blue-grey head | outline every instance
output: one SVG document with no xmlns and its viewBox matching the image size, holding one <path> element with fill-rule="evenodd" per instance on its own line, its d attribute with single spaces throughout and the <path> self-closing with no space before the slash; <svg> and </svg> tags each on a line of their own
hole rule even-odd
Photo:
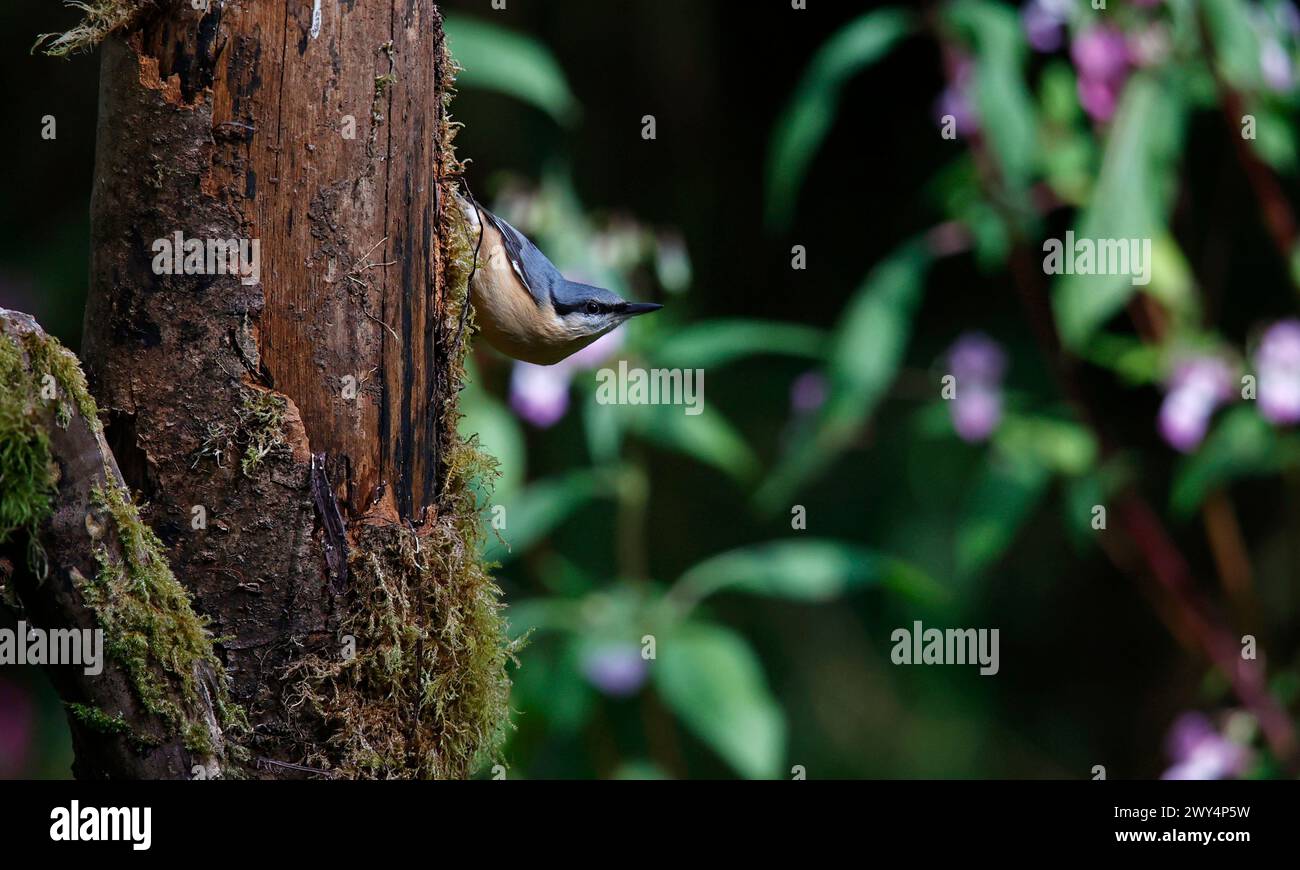
<svg viewBox="0 0 1300 870">
<path fill-rule="evenodd" d="M 576 337 L 589 335 L 592 340 L 607 333 L 632 317 L 658 310 L 663 306 L 653 303 L 628 302 L 607 289 L 562 279 L 551 290 L 552 306 L 556 316 L 563 325 L 565 330 Z"/>
</svg>

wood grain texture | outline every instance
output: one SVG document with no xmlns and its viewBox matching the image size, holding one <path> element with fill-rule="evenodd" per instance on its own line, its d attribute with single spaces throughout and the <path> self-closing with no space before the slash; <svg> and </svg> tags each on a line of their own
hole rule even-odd
<svg viewBox="0 0 1300 870">
<path fill-rule="evenodd" d="M 430 243 L 439 223 L 439 126 L 443 121 L 441 21 L 432 2 L 321 3 L 318 34 L 312 37 L 313 4 L 272 2 L 229 4 L 193 21 L 146 30 L 144 51 L 159 58 L 161 80 L 177 74 L 184 98 L 209 85 L 215 148 L 207 187 L 239 211 L 252 236 L 261 239 L 264 306 L 257 333 L 262 362 L 275 389 L 294 399 L 313 448 L 343 462 L 348 509 L 355 517 L 377 507 L 386 518 L 418 519 L 433 499 L 436 422 L 432 399 L 438 247 Z M 343 399 L 344 379 L 350 375 L 360 386 L 357 400 Z"/>
<path fill-rule="evenodd" d="M 144 516 L 164 540 L 177 575 L 196 596 L 196 608 L 212 618 L 238 701 L 250 708 L 256 753 L 288 763 L 300 757 L 283 719 L 285 667 L 306 654 L 335 654 L 338 609 L 326 562 L 324 532 L 310 492 L 311 455 L 322 454 L 345 522 L 416 527 L 437 513 L 439 419 L 450 389 L 438 371 L 444 246 L 438 236 L 452 184 L 441 148 L 445 126 L 442 18 L 431 0 L 324 0 L 313 36 L 313 2 L 213 2 L 207 13 L 177 2 L 103 46 L 99 132 L 92 209 L 92 280 L 82 358 L 123 475 L 150 502 Z M 187 238 L 260 239 L 260 282 L 246 283 L 233 275 L 156 275 L 149 245 L 180 230 Z M 236 455 L 249 436 L 240 409 L 250 398 L 283 401 L 282 441 L 252 475 L 243 473 Z M 195 505 L 207 510 L 208 528 L 190 527 Z M 357 382 L 356 399 L 344 398 L 347 377 Z M 224 437 L 231 451 L 213 458 Z"/>
</svg>

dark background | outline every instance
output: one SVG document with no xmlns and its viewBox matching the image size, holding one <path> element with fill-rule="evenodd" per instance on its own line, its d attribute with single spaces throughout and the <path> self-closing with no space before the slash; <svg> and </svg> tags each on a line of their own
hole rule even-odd
<svg viewBox="0 0 1300 870">
<path fill-rule="evenodd" d="M 741 316 L 830 327 L 869 268 L 903 239 L 935 222 L 926 186 L 954 147 L 935 135 L 932 106 L 944 80 L 938 50 L 914 37 L 846 87 L 836 121 L 802 188 L 794 227 L 786 236 L 767 233 L 762 222 L 764 158 L 777 116 L 814 51 L 864 5 L 813 0 L 807 13 L 792 14 L 786 2 L 533 2 L 509 0 L 508 12 L 491 12 L 487 0 L 460 0 L 444 6 L 528 35 L 554 53 L 583 109 L 579 123 L 564 130 L 543 113 L 498 93 L 464 89 L 453 105 L 473 187 L 491 194 L 501 171 L 534 180 L 561 154 L 573 168 L 577 194 L 592 215 L 626 213 L 649 225 L 681 231 L 694 269 L 690 294 L 675 302 L 677 322 Z M 976 585 L 955 589 L 963 625 L 1000 626 L 1002 674 L 983 681 L 969 669 L 895 669 L 889 662 L 888 632 L 916 615 L 882 594 L 868 593 L 825 605 L 731 596 L 716 600 L 712 613 L 752 641 L 790 726 L 789 758 L 822 777 L 1087 777 L 1093 764 L 1106 764 L 1111 777 L 1151 777 L 1166 766 L 1161 743 L 1172 718 L 1200 698 L 1204 667 L 1177 647 L 1132 579 L 1117 573 L 1097 550 L 1072 546 L 1052 505 L 1039 509 L 1016 538 L 1016 546 Z M 87 281 L 88 208 L 95 136 L 97 56 L 55 60 L 28 53 L 37 32 L 62 29 L 76 16 L 45 0 L 9 0 L 0 7 L 0 79 L 6 83 L 8 135 L 0 138 L 0 305 L 29 311 L 75 350 Z M 882 407 L 861 443 L 801 497 L 823 536 L 861 541 L 908 540 L 919 554 L 948 547 L 962 485 L 982 460 L 977 447 L 920 443 L 906 435 L 905 401 Z M 1289 311 L 1243 178 L 1226 168 L 1230 157 L 1223 136 L 1192 134 L 1184 158 L 1193 210 L 1180 231 L 1193 260 L 1214 254 L 1204 240 L 1234 251 L 1218 312 L 1224 332 L 1242 338 L 1263 319 Z M 787 519 L 763 520 L 736 509 L 737 490 L 716 471 L 653 453 L 648 460 L 654 487 L 648 522 L 652 570 L 666 581 L 709 554 L 788 532 Z M 1004 273 L 982 273 L 963 256 L 943 262 L 931 275 L 907 356 L 909 369 L 925 374 L 960 331 L 976 327 L 998 336 L 1012 355 L 1009 384 L 1022 391 L 1053 391 Z M 66 776 L 70 754 L 58 704 L 35 669 L 7 668 L 0 678 L 0 775 Z M 552 735 L 525 715 L 509 755 L 531 776 L 596 776 L 600 742 L 637 745 L 641 726 L 636 702 L 609 700 L 594 723 L 574 734 Z M 777 358 L 710 375 L 709 392 L 764 458 L 779 449 L 790 381 L 807 367 Z M 1244 484 L 1237 501 L 1245 536 L 1267 566 L 1294 552 L 1297 513 L 1276 479 Z M 1160 395 L 1146 389 L 1110 393 L 1108 414 L 1141 448 L 1152 491 L 1163 492 L 1173 458 L 1160 446 L 1152 423 Z M 1295 580 L 1263 569 L 1265 592 L 1275 604 L 1267 630 L 1279 649 L 1294 649 Z M 567 419 L 550 432 L 528 432 L 528 448 L 542 468 L 556 461 L 581 426 Z M 1198 521 L 1175 528 L 1199 576 L 1214 576 Z M 696 777 L 732 775 L 705 747 L 683 737 L 688 772 Z M 4 758 L 4 716 L 12 730 L 22 714 L 34 736 L 21 758 Z M 531 590 L 518 563 L 501 573 L 508 601 Z M 592 507 L 560 538 L 559 549 L 584 547 L 583 524 L 600 516 Z M 807 245 L 809 268 L 792 273 L 788 253 L 795 242 Z M 641 115 L 657 116 L 658 139 L 648 143 L 639 136 Z M 505 372 L 488 360 L 484 386 L 503 391 Z M 56 115 L 58 139 L 41 140 L 41 116 Z"/>
</svg>

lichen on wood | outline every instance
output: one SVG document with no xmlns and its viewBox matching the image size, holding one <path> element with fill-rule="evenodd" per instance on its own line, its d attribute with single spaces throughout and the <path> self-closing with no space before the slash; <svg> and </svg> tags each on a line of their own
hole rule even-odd
<svg viewBox="0 0 1300 870">
<path fill-rule="evenodd" d="M 33 47 L 33 51 L 39 50 L 50 56 L 63 57 L 92 50 L 111 34 L 127 29 L 149 10 L 158 4 L 152 0 L 91 0 L 87 2 L 68 0 L 64 4 L 83 11 L 83 20 L 75 27 L 63 33 L 48 33 L 40 35 Z"/>
</svg>

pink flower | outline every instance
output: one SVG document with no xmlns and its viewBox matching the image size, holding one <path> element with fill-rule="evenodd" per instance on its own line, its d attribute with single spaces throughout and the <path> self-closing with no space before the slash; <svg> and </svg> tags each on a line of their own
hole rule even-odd
<svg viewBox="0 0 1300 870">
<path fill-rule="evenodd" d="M 958 397 L 952 404 L 952 417 L 955 430 L 961 439 L 972 443 L 985 441 L 991 436 L 1000 423 L 1002 414 L 1002 398 L 999 390 L 989 388 L 983 385 L 975 384 L 959 388 Z"/>
<path fill-rule="evenodd" d="M 549 428 L 563 417 L 569 407 L 569 388 L 574 373 L 580 370 L 594 368 L 618 350 L 623 342 L 622 330 L 617 330 L 603 336 L 565 359 L 551 366 L 540 366 L 518 361 L 513 366 L 509 394 L 510 406 L 521 418 L 540 428 Z"/>
<path fill-rule="evenodd" d="M 811 370 L 799 376 L 793 383 L 791 387 L 790 400 L 792 410 L 796 416 L 805 416 L 818 410 L 826 400 L 827 392 L 827 383 L 825 377 L 819 371 Z"/>
<path fill-rule="evenodd" d="M 1097 121 L 1109 121 L 1114 113 L 1127 78 L 1132 60 L 1124 33 L 1106 25 L 1090 28 L 1076 37 L 1071 45 L 1071 54 L 1078 76 L 1078 93 L 1081 104 L 1087 113 Z"/>
<path fill-rule="evenodd" d="M 640 647 L 632 643 L 610 643 L 599 646 L 582 656 L 580 668 L 584 676 L 603 693 L 612 697 L 627 697 L 638 692 L 648 675 L 648 667 L 642 656 Z"/>
<path fill-rule="evenodd" d="M 1265 84 L 1273 91 L 1281 93 L 1289 92 L 1294 84 L 1293 69 L 1290 54 L 1276 38 L 1265 38 L 1261 47 L 1260 66 Z"/>
<path fill-rule="evenodd" d="M 560 420 L 566 412 L 569 404 L 570 373 L 558 366 L 540 366 L 516 361 L 512 371 L 509 395 L 510 405 L 520 417 L 540 428 L 548 428 Z"/>
<path fill-rule="evenodd" d="M 949 83 L 941 93 L 935 104 L 935 121 L 942 126 L 944 117 L 952 115 L 956 134 L 963 137 L 979 129 L 979 117 L 974 106 L 972 90 L 973 82 L 973 63 L 968 59 L 963 58 L 956 65 Z"/>
<path fill-rule="evenodd" d="M 1287 425 L 1300 422 L 1300 320 L 1292 319 L 1276 323 L 1266 331 L 1255 354 L 1254 360 L 1258 378 L 1258 402 L 1260 411 L 1265 418 L 1276 424 Z"/>
<path fill-rule="evenodd" d="M 1234 394 L 1234 373 L 1225 361 L 1214 357 L 1201 356 L 1188 359 L 1178 365 L 1170 382 L 1167 394 L 1159 412 L 1158 427 L 1165 440 L 1180 452 L 1191 452 L 1201 443 L 1207 430 L 1209 421 L 1215 410 Z"/>
<path fill-rule="evenodd" d="M 948 369 L 956 381 L 956 392 L 951 404 L 951 415 L 954 427 L 959 437 L 968 442 L 981 442 L 990 437 L 1000 424 L 1002 415 L 1002 399 L 1001 382 L 1006 366 L 1006 357 L 1000 345 L 982 332 L 968 332 L 959 337 L 947 354 Z"/>
<path fill-rule="evenodd" d="M 1244 772 L 1252 757 L 1249 749 L 1222 736 L 1205 715 L 1194 711 L 1180 715 L 1171 728 L 1167 741 L 1167 752 L 1174 763 L 1162 774 L 1161 779 L 1172 780 L 1216 780 L 1239 777 Z"/>
</svg>

